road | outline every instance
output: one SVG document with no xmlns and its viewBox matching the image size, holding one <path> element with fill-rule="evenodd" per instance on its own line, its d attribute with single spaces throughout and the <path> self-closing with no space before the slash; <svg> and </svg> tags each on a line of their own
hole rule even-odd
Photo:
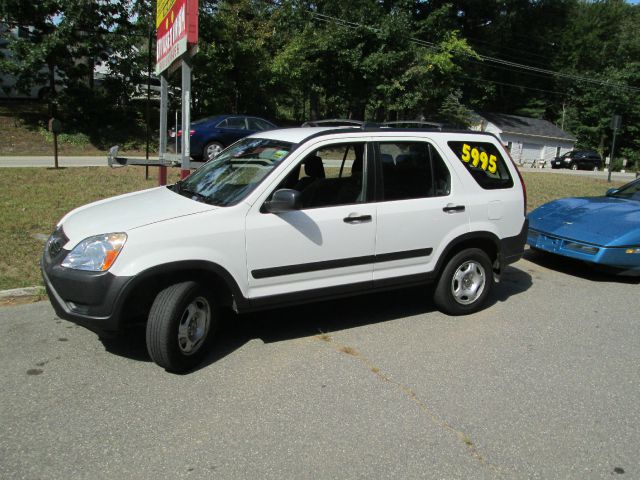
<svg viewBox="0 0 640 480">
<path fill-rule="evenodd" d="M 54 160 L 53 156 L 0 156 L 0 168 L 7 167 L 54 167 Z M 107 166 L 106 154 L 102 156 L 59 156 L 58 158 L 60 167 L 76 167 L 99 166 Z"/>
<path fill-rule="evenodd" d="M 640 366 L 640 323 L 638 319 L 638 281 L 595 275 L 588 267 L 527 253 L 526 258 L 508 268 L 487 309 L 471 316 L 454 318 L 436 312 L 424 287 L 244 316 L 226 315 L 226 325 L 206 362 L 197 371 L 181 376 L 166 373 L 148 360 L 141 335 L 103 343 L 93 333 L 56 318 L 50 306 L 44 302 L 0 309 L 0 478 L 15 479 L 185 478 L 264 479 L 374 478 L 379 479 L 563 479 L 640 478 Z"/>
<path fill-rule="evenodd" d="M 0 156 L 0 168 L 17 167 L 52 167 L 54 163 L 53 156 Z M 77 167 L 100 166 L 107 166 L 106 152 L 104 156 L 59 156 L 59 165 L 62 167 Z M 521 171 L 529 173 L 554 174 L 577 175 L 603 179 L 607 179 L 608 172 L 604 171 L 599 172 L 587 171 L 574 171 L 566 169 L 558 170 L 553 170 L 549 168 L 533 168 L 522 166 Z M 611 177 L 615 181 L 630 181 L 636 177 L 635 173 L 625 172 L 627 173 L 613 172 Z M 192 162 L 192 167 L 197 167 L 203 164 L 199 162 Z M 143 160 L 145 158 L 132 156 L 131 159 Z M 334 166 L 339 167 L 342 162 L 336 161 Z"/>
<path fill-rule="evenodd" d="M 595 178 L 606 180 L 608 177 L 608 171 L 596 171 L 598 172 L 584 170 L 576 171 L 565 169 L 537 168 L 532 168 L 525 166 L 521 166 L 519 171 L 528 173 L 551 174 L 557 174 L 572 175 Z M 636 172 L 612 172 L 611 179 L 615 181 L 624 181 L 628 182 L 636 178 Z"/>
</svg>

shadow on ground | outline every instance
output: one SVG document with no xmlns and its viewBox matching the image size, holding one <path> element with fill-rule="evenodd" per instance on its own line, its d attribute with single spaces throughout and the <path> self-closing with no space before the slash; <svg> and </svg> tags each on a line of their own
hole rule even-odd
<svg viewBox="0 0 640 480">
<path fill-rule="evenodd" d="M 626 284 L 640 284 L 640 276 L 628 276 L 620 275 L 619 272 L 604 267 L 541 251 L 528 249 L 525 253 L 523 258 L 539 266 L 565 274 L 570 275 L 594 282 L 623 283 Z"/>
<path fill-rule="evenodd" d="M 432 312 L 437 310 L 432 301 L 433 286 L 422 286 L 396 290 L 271 310 L 241 315 L 237 315 L 230 311 L 224 312 L 220 329 L 209 353 L 196 370 L 203 368 L 232 353 L 253 339 L 259 339 L 265 343 L 271 343 L 310 336 L 325 332 L 334 332 L 391 321 Z M 146 350 L 144 328 L 137 328 L 128 332 L 126 336 L 114 339 L 100 339 L 108 352 L 139 361 L 151 361 Z M 517 268 L 507 267 L 502 276 L 500 284 L 495 285 L 489 299 L 487 308 L 497 303 L 506 301 L 512 296 L 525 292 L 532 284 L 531 275 Z"/>
</svg>

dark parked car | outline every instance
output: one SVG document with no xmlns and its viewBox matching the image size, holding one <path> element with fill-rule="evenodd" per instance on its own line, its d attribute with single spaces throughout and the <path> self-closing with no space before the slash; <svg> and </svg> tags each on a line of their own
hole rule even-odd
<svg viewBox="0 0 640 480">
<path fill-rule="evenodd" d="M 208 161 L 215 157 L 219 152 L 239 139 L 257 132 L 277 128 L 273 123 L 259 117 L 236 115 L 218 115 L 191 122 L 190 137 L 191 141 L 190 145 L 191 157 L 198 161 Z M 176 134 L 174 130 L 169 131 L 169 137 L 175 138 Z M 182 131 L 178 130 L 177 137 L 181 137 Z M 177 150 L 180 151 L 180 142 L 177 142 Z"/>
<path fill-rule="evenodd" d="M 596 171 L 602 168 L 602 160 L 600 156 L 596 151 L 586 150 L 575 150 L 566 153 L 559 157 L 556 157 L 551 163 L 552 168 L 568 168 L 574 170 L 583 169 Z"/>
</svg>

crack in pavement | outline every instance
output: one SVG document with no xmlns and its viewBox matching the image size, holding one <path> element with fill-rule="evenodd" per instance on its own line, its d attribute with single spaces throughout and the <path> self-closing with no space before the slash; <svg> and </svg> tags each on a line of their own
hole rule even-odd
<svg viewBox="0 0 640 480">
<path fill-rule="evenodd" d="M 410 388 L 403 384 L 390 378 L 377 367 L 365 356 L 353 347 L 339 343 L 327 333 L 322 333 L 312 337 L 331 345 L 339 353 L 353 357 L 359 361 L 380 380 L 386 383 L 393 385 L 406 397 L 410 400 L 424 413 L 429 417 L 432 423 L 454 434 L 465 446 L 470 455 L 482 465 L 487 467 L 500 476 L 504 476 L 502 469 L 486 460 L 468 435 L 453 426 L 433 412 L 431 408 Z"/>
</svg>

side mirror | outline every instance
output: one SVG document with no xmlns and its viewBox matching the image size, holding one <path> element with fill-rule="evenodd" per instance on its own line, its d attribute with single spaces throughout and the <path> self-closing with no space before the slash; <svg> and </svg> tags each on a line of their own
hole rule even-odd
<svg viewBox="0 0 640 480">
<path fill-rule="evenodd" d="M 265 211 L 269 213 L 281 213 L 300 209 L 300 192 L 293 189 L 281 189 L 274 192 L 272 199 L 264 204 Z"/>
<path fill-rule="evenodd" d="M 618 189 L 616 188 L 611 188 L 606 191 L 606 196 L 611 196 L 618 192 Z"/>
</svg>

